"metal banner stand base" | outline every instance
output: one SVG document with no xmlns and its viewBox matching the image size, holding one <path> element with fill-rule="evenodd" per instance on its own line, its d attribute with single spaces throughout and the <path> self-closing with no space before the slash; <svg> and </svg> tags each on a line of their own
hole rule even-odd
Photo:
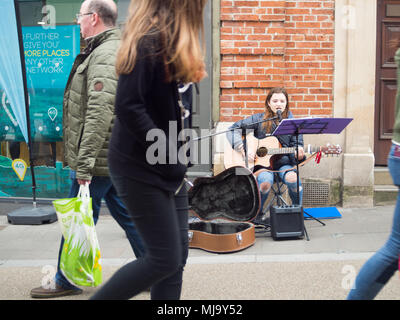
<svg viewBox="0 0 400 320">
<path fill-rule="evenodd" d="M 7 214 L 7 218 L 9 223 L 16 225 L 37 225 L 51 223 L 57 221 L 57 216 L 55 211 L 52 206 L 44 206 L 42 207 L 25 207 L 17 209 Z"/>
</svg>

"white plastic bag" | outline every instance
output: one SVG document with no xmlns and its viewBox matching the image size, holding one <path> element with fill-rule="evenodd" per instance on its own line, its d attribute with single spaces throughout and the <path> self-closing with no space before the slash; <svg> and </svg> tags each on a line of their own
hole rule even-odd
<svg viewBox="0 0 400 320">
<path fill-rule="evenodd" d="M 93 219 L 92 200 L 90 197 L 89 187 L 87 183 L 86 185 L 81 185 L 77 197 L 73 198 L 60 199 L 53 202 L 60 226 L 65 241 L 60 259 L 60 269 L 64 276 L 71 282 L 77 285 L 84 286 L 99 286 L 102 282 L 102 274 L 100 250 Z"/>
</svg>

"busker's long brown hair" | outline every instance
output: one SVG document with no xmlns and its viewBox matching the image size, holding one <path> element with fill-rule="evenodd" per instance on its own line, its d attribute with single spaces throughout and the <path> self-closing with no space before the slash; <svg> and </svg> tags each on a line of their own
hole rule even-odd
<svg viewBox="0 0 400 320">
<path fill-rule="evenodd" d="M 168 81 L 177 80 L 184 82 L 198 82 L 206 75 L 204 63 L 205 44 L 204 37 L 203 12 L 207 0 L 131 0 L 127 21 L 125 25 L 120 48 L 117 55 L 116 68 L 117 74 L 127 74 L 131 72 L 135 65 L 137 57 L 137 46 L 140 39 L 144 36 L 149 34 L 153 30 L 157 30 L 161 33 L 162 42 L 165 47 L 162 53 L 165 59 Z"/>
<path fill-rule="evenodd" d="M 285 95 L 287 103 L 285 109 L 282 113 L 282 119 L 288 118 L 289 112 L 289 101 L 288 94 L 285 88 L 281 87 L 273 87 L 269 92 L 265 101 L 266 110 L 265 112 L 264 119 L 271 118 L 277 115 L 272 111 L 272 110 L 269 105 L 269 103 L 271 99 L 273 94 L 278 93 L 282 93 Z M 263 130 L 264 128 L 266 133 L 271 133 L 272 121 L 267 121 L 263 123 Z M 280 120 L 274 120 L 275 124 L 278 125 L 279 121 Z"/>
</svg>

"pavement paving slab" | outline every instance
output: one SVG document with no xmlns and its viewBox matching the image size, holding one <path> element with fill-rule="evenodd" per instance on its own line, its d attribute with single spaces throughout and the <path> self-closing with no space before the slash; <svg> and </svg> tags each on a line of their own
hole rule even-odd
<svg viewBox="0 0 400 320">
<path fill-rule="evenodd" d="M 269 232 L 256 234 L 256 243 L 251 247 L 236 253 L 218 254 L 190 248 L 188 262 L 185 268 L 182 295 L 182 300 L 342 300 L 346 298 L 353 279 L 364 262 L 383 245 L 390 234 L 394 205 L 370 208 L 338 208 L 342 215 L 340 219 L 325 219 L 325 226 L 311 220 L 304 221 L 311 241 L 304 239 L 274 241 Z M 58 222 L 34 226 L 9 224 L 7 221 L 5 204 L 0 203 L 0 300 L 30 300 L 29 291 L 54 275 L 61 234 Z M 105 282 L 121 266 L 135 259 L 133 252 L 123 231 L 107 212 L 102 212 L 96 228 L 102 254 L 103 274 Z M 400 296 L 400 281 L 398 271 L 375 299 L 398 300 Z M 84 288 L 84 294 L 77 296 L 60 298 L 56 300 L 86 300 L 98 289 Z M 145 292 L 136 296 L 132 300 L 147 300 L 151 297 Z"/>
</svg>

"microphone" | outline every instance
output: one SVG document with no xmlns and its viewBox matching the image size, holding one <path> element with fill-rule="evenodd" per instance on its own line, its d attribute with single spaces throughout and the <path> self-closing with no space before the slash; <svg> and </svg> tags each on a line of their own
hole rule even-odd
<svg viewBox="0 0 400 320">
<path fill-rule="evenodd" d="M 277 110 L 277 115 L 280 123 L 282 120 L 282 111 L 281 110 Z"/>
</svg>

